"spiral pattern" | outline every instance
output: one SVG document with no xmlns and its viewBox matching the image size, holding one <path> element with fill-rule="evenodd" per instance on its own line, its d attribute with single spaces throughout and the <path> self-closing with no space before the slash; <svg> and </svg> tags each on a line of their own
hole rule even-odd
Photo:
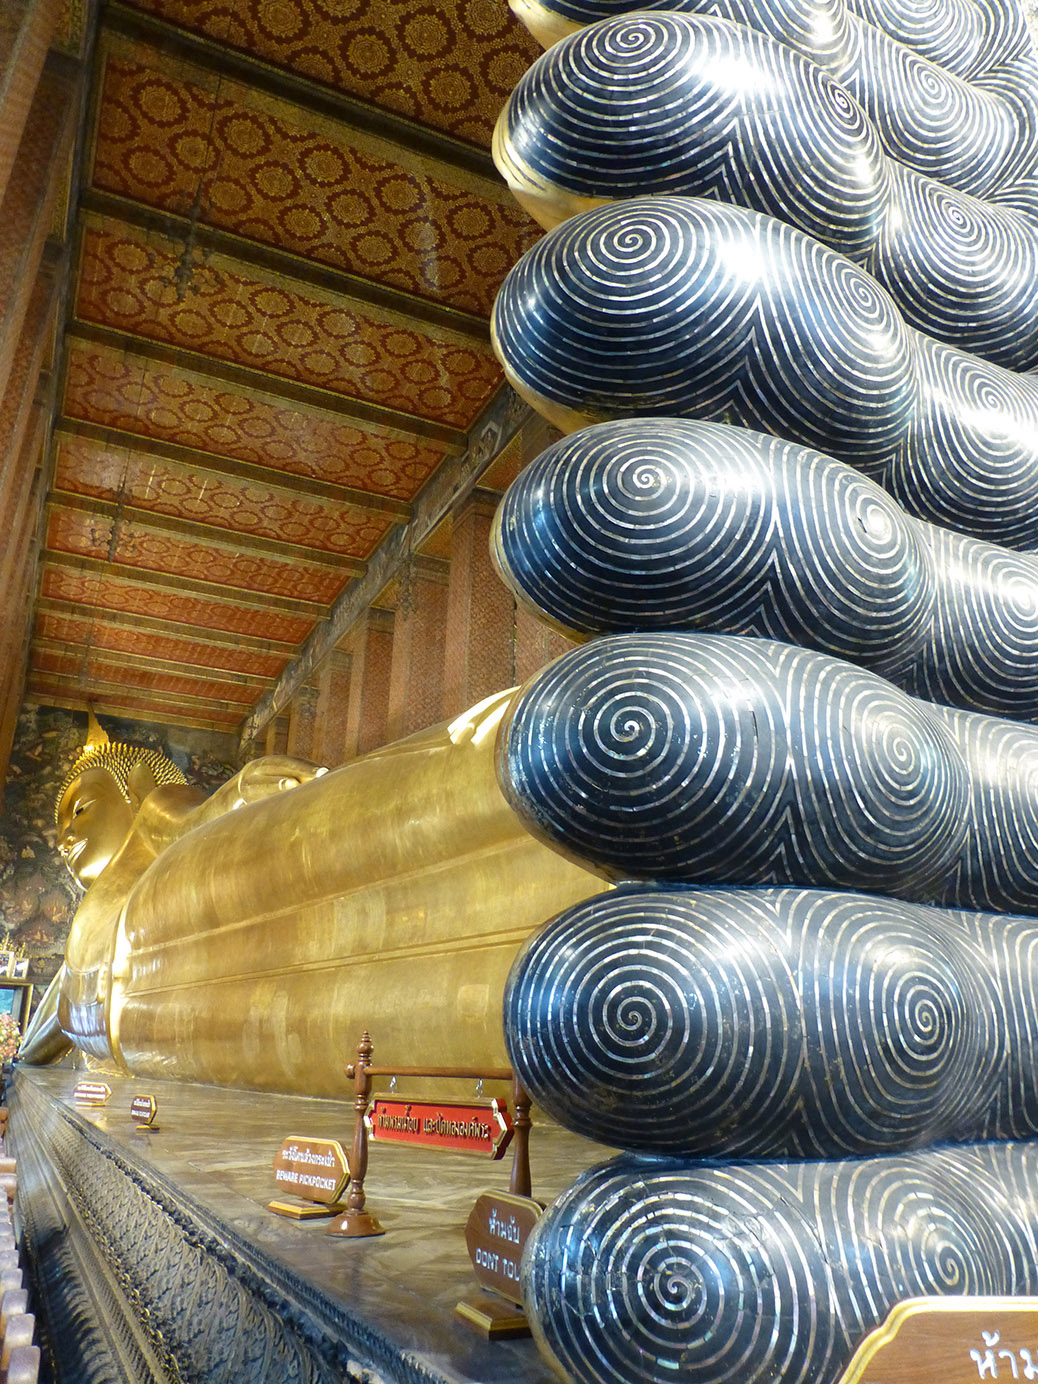
<svg viewBox="0 0 1038 1384">
<path fill-rule="evenodd" d="M 590 24 L 631 12 L 668 10 L 729 20 L 777 40 L 826 70 L 865 111 L 887 154 L 917 171 L 978 197 L 999 193 L 1032 176 L 1038 164 L 1038 62 L 1022 16 L 1013 4 L 927 6 L 912 14 L 912 0 L 857 0 L 852 6 L 835 0 L 618 0 L 525 0 L 519 13 L 551 42 L 559 36 L 558 19 L 568 25 Z"/>
<path fill-rule="evenodd" d="M 849 1161 L 703 1166 L 627 1157 L 592 1168 L 541 1218 L 524 1255 L 523 1280 L 527 1311 L 540 1344 L 564 1376 L 595 1384 L 655 1384 L 668 1377 L 698 1384 L 835 1384 L 862 1335 L 879 1325 L 894 1304 L 905 1297 L 952 1294 L 1027 1294 L 1038 1290 L 1035 1202 L 1038 1145 L 1004 1144 Z"/>
<path fill-rule="evenodd" d="M 1038 1135 L 1038 997 L 1029 951 L 1038 941 L 1038 921 L 958 913 L 871 896 L 791 889 L 663 891 L 628 887 L 567 909 L 528 941 L 516 960 L 504 995 L 505 1030 L 511 1061 L 537 1103 L 565 1127 L 615 1148 L 688 1157 L 766 1158 L 833 1157 L 892 1152 L 947 1139 L 1013 1138 Z"/>
<path fill-rule="evenodd" d="M 1025 216 L 952 189 L 884 156 L 875 130 L 857 103 L 819 67 L 767 35 L 721 20 L 679 13 L 642 13 L 604 21 L 555 45 L 525 74 L 502 112 L 494 142 L 495 161 L 518 199 L 549 229 L 591 198 L 613 201 L 657 192 L 712 198 L 778 217 L 866 267 L 891 294 L 909 325 L 1009 368 L 1026 369 L 1038 362 L 1038 227 Z M 962 129 L 958 111 L 934 111 L 958 139 Z M 943 160 L 930 127 L 925 131 L 928 158 Z"/>
<path fill-rule="evenodd" d="M 910 519 L 878 486 L 828 457 L 757 433 L 689 420 L 647 418 L 596 425 L 553 444 L 525 469 L 508 490 L 495 519 L 491 550 L 499 572 L 520 602 L 577 635 L 623 631 L 700 629 L 781 639 L 864 664 L 923 699 L 1025 720 L 1038 720 L 1038 560 Z"/>
<path fill-rule="evenodd" d="M 940 727 L 968 766 L 968 826 L 962 852 L 937 892 L 935 901 L 956 907 L 1038 912 L 1038 736 L 1032 728 L 934 705 L 928 709 L 933 724 Z"/>
<path fill-rule="evenodd" d="M 675 415 L 744 425 L 812 446 L 875 476 L 914 516 L 1018 549 L 1038 548 L 1038 383 L 921 336 L 903 324 L 889 296 L 868 275 L 808 237 L 759 214 L 687 198 L 655 197 L 608 206 L 572 217 L 530 249 L 508 274 L 494 308 L 494 343 L 510 380 L 528 400 L 565 430 L 606 417 Z"/>
<path fill-rule="evenodd" d="M 696 881 L 825 884 L 927 899 L 960 857 L 966 832 L 967 766 L 929 712 L 877 677 L 829 657 L 769 641 L 702 635 L 613 636 L 562 657 L 526 686 L 502 727 L 499 774 L 504 793 L 532 831 L 609 876 Z"/>
</svg>

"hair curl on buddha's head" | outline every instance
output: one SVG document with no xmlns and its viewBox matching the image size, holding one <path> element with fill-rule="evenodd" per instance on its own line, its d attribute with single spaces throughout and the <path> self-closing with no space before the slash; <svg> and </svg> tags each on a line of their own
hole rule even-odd
<svg viewBox="0 0 1038 1384">
<path fill-rule="evenodd" d="M 55 821 L 66 790 L 84 771 L 95 768 L 104 770 L 111 776 L 126 801 L 132 803 L 129 787 L 129 775 L 138 764 L 144 764 L 150 769 L 156 784 L 186 784 L 187 780 L 180 768 L 160 751 L 106 740 L 102 743 L 87 745 L 60 786 L 55 803 Z"/>
</svg>

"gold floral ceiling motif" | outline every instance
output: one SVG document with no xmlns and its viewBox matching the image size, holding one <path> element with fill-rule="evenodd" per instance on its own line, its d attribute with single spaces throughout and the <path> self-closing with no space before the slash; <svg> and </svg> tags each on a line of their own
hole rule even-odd
<svg viewBox="0 0 1038 1384">
<path fill-rule="evenodd" d="M 488 146 L 497 111 L 537 49 L 501 0 L 215 0 L 111 0 L 101 8 L 91 100 L 78 158 L 85 175 L 76 213 L 48 474 L 51 480 L 28 694 L 66 704 L 236 728 L 369 566 L 374 574 L 446 463 L 466 455 L 503 383 L 489 344 L 489 312 L 504 273 L 540 234 L 494 173 Z M 449 528 L 426 539 L 449 554 Z"/>
<path fill-rule="evenodd" d="M 488 146 L 495 119 L 508 94 L 540 51 L 525 30 L 514 23 L 505 4 L 495 0 L 447 0 L 434 4 L 403 0 L 237 0 L 201 6 L 194 0 L 140 0 L 140 9 L 244 51 L 481 146 Z"/>
</svg>

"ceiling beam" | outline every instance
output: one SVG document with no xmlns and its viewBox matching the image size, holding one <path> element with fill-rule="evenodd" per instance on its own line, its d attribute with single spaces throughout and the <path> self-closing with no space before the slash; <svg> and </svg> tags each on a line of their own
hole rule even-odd
<svg viewBox="0 0 1038 1384">
<path fill-rule="evenodd" d="M 83 191 L 79 204 L 83 211 L 117 221 L 147 233 L 156 233 L 232 260 L 247 268 L 268 272 L 301 287 L 316 288 L 428 326 L 457 333 L 481 345 L 490 344 L 489 320 L 382 284 L 224 230 L 217 229 L 114 193 L 91 187 Z"/>
<path fill-rule="evenodd" d="M 92 678 L 90 684 L 91 701 L 95 690 L 100 696 L 113 694 L 158 701 L 167 700 L 182 707 L 187 704 L 211 711 L 234 711 L 222 699 L 208 697 L 192 693 L 171 693 L 131 687 L 119 682 Z M 81 687 L 81 681 L 77 674 L 54 673 L 42 669 L 30 670 L 30 677 L 34 676 L 51 681 L 70 690 Z"/>
<path fill-rule="evenodd" d="M 170 57 L 259 91 L 283 103 L 288 103 L 395 146 L 404 154 L 452 167 L 486 181 L 496 199 L 501 197 L 502 182 L 488 151 L 299 74 L 187 31 L 161 19 L 110 0 L 103 11 L 104 30 L 159 48 Z"/>
<path fill-rule="evenodd" d="M 91 575 L 122 581 L 143 589 L 169 591 L 198 595 L 210 599 L 216 604 L 267 612 L 271 611 L 297 614 L 318 619 L 327 613 L 327 606 L 321 603 L 286 597 L 179 576 L 168 575 L 148 569 L 106 561 L 47 548 L 41 555 L 41 562 Z"/>
<path fill-rule="evenodd" d="M 86 440 L 102 446 L 129 450 L 142 457 L 166 460 L 188 467 L 203 468 L 215 475 L 267 486 L 291 498 L 325 499 L 376 513 L 388 514 L 397 522 L 407 522 L 411 516 L 411 505 L 406 501 L 253 463 L 248 463 L 115 428 L 100 426 L 62 415 L 57 422 L 54 430 L 58 435 Z"/>
<path fill-rule="evenodd" d="M 63 618 L 89 621 L 93 626 L 101 625 L 127 628 L 169 638 L 233 649 L 245 649 L 288 659 L 295 653 L 296 645 L 291 643 L 193 625 L 177 621 L 116 611 L 101 607 L 85 607 L 80 603 L 41 595 L 36 602 L 37 612 Z"/>
<path fill-rule="evenodd" d="M 283 403 L 296 404 L 355 422 L 373 424 L 407 441 L 420 437 L 443 444 L 448 451 L 460 452 L 465 448 L 466 434 L 456 429 L 420 417 L 348 397 L 326 389 L 221 360 L 215 357 L 162 343 L 75 317 L 67 325 L 66 336 L 72 340 L 100 346 L 151 364 L 160 364 L 267 396 Z"/>
<path fill-rule="evenodd" d="M 471 490 L 532 412 L 506 384 L 498 391 L 473 428 L 471 445 L 463 456 L 446 459 L 416 496 L 413 518 L 408 526 L 392 530 L 370 557 L 365 575 L 353 581 L 333 603 L 327 618 L 319 623 L 300 647 L 298 658 L 286 667 L 275 688 L 262 697 L 242 725 L 241 746 L 244 751 L 260 733 L 270 719 L 290 703 L 297 689 L 312 678 L 319 664 L 393 580 L 440 523 Z"/>
<path fill-rule="evenodd" d="M 116 687 L 107 692 L 99 688 L 86 696 L 77 685 L 69 686 L 66 679 L 29 673 L 26 697 L 43 701 L 48 705 L 134 720 L 143 720 L 159 724 L 173 724 L 222 732 L 234 738 L 237 712 L 232 708 L 219 708 L 225 711 L 227 719 L 214 719 L 203 714 L 184 715 L 184 699 L 167 702 L 161 699 L 147 698 L 144 705 L 133 704 L 123 699 L 133 695 L 131 689 Z"/>
<path fill-rule="evenodd" d="M 50 510 L 66 509 L 104 519 L 114 524 L 123 521 L 151 531 L 202 543 L 236 555 L 271 557 L 287 561 L 302 560 L 332 568 L 346 575 L 355 576 L 363 573 L 366 565 L 362 560 L 325 549 L 252 535 L 232 528 L 203 523 L 64 490 L 53 490 L 46 501 Z"/>
<path fill-rule="evenodd" d="M 91 643 L 35 637 L 32 646 L 33 651 L 95 660 L 97 664 L 116 664 L 166 675 L 173 674 L 187 678 L 238 686 L 257 686 L 261 688 L 272 685 L 275 680 L 261 675 L 238 672 L 149 655 L 144 655 L 109 649 Z"/>
</svg>

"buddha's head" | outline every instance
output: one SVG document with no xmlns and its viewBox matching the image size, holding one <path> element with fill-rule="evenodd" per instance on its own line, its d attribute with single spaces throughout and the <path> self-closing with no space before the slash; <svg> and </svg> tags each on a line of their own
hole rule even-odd
<svg viewBox="0 0 1038 1384">
<path fill-rule="evenodd" d="M 183 772 L 159 751 L 111 742 L 91 714 L 88 741 L 62 785 L 56 805 L 57 847 L 75 881 L 84 887 L 91 885 L 122 847 L 130 833 L 136 812 L 147 793 L 162 783 L 186 783 Z"/>
</svg>

